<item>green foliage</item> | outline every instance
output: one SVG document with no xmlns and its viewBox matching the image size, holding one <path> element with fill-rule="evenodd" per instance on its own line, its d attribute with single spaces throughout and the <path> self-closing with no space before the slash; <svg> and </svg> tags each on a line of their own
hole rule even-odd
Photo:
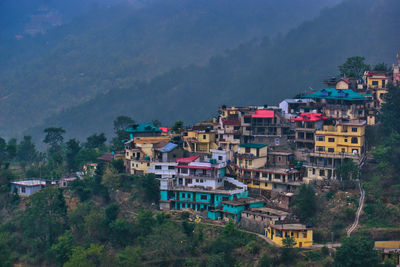
<svg viewBox="0 0 400 267">
<path fill-rule="evenodd" d="M 118 254 L 118 263 L 120 266 L 129 267 L 135 267 L 142 266 L 141 262 L 142 252 L 140 247 L 134 247 L 128 246 L 122 251 Z"/>
<path fill-rule="evenodd" d="M 144 210 L 139 212 L 137 218 L 136 227 L 138 231 L 141 235 L 145 236 L 151 233 L 152 231 L 152 226 L 154 225 L 155 221 L 155 220 L 153 217 L 153 213 L 149 210 Z"/>
<path fill-rule="evenodd" d="M 185 220 L 185 221 L 182 222 L 182 225 L 183 231 L 188 237 L 192 237 L 193 236 L 194 228 L 195 230 L 195 225 L 194 223 L 190 223 Z"/>
<path fill-rule="evenodd" d="M 274 265 L 272 265 L 272 261 L 271 259 L 268 255 L 265 255 L 260 259 L 258 267 L 270 267 Z"/>
<path fill-rule="evenodd" d="M 340 165 L 335 168 L 335 172 L 337 176 L 341 181 L 346 180 L 351 180 L 351 179 L 355 180 L 359 178 L 359 168 L 357 164 L 351 159 L 344 159 L 344 161 Z"/>
<path fill-rule="evenodd" d="M 365 71 L 370 69 L 370 65 L 369 65 L 364 62 L 366 58 L 358 56 L 353 57 L 347 58 L 346 62 L 338 67 L 342 76 L 349 77 L 357 78 L 357 79 L 361 78 L 363 74 Z"/>
<path fill-rule="evenodd" d="M 25 164 L 30 164 L 34 162 L 38 154 L 37 149 L 36 151 L 35 145 L 32 141 L 32 137 L 30 136 L 24 136 L 22 141 L 18 144 L 17 149 L 17 160 Z"/>
<path fill-rule="evenodd" d="M 89 248 L 77 247 L 73 248 L 73 253 L 71 257 L 63 266 L 66 267 L 88 267 L 111 266 L 116 264 L 115 260 L 108 254 L 103 245 L 91 244 Z"/>
<path fill-rule="evenodd" d="M 148 174 L 140 177 L 140 183 L 143 188 L 145 195 L 145 199 L 149 201 L 158 202 L 160 194 L 159 189 L 159 181 L 157 180 L 156 179 L 154 174 Z"/>
<path fill-rule="evenodd" d="M 104 149 L 105 145 L 105 143 L 107 139 L 104 133 L 102 133 L 98 135 L 96 134 L 90 135 L 92 136 L 87 137 L 87 142 L 85 143 L 85 147 L 89 149 L 96 149 L 96 148 L 101 150 Z"/>
<path fill-rule="evenodd" d="M 337 249 L 336 254 L 334 258 L 334 265 L 340 267 L 344 267 L 349 266 L 353 267 L 372 266 L 378 266 L 379 260 L 378 254 L 374 249 L 374 241 L 366 237 L 358 236 L 354 236 L 350 237 L 347 237 L 343 239 L 341 246 Z"/>
<path fill-rule="evenodd" d="M 59 152 L 61 144 L 62 144 L 64 139 L 63 134 L 65 134 L 66 131 L 61 127 L 50 127 L 45 129 L 44 128 L 44 133 L 46 133 L 45 137 L 43 141 L 45 143 L 50 146 L 49 151 L 51 153 L 55 152 Z"/>
<path fill-rule="evenodd" d="M 283 247 L 288 248 L 293 248 L 297 243 L 294 238 L 295 237 L 287 236 L 282 240 Z"/>
<path fill-rule="evenodd" d="M 116 134 L 126 129 L 130 126 L 134 124 L 135 124 L 135 122 L 131 117 L 125 116 L 118 116 L 114 121 L 113 123 L 114 127 L 114 133 L 116 133 Z"/>
<path fill-rule="evenodd" d="M 50 248 L 53 243 L 57 240 L 58 236 L 63 233 L 67 226 L 67 209 L 62 190 L 52 187 L 48 187 L 39 191 L 31 196 L 30 202 L 26 204 L 26 209 L 21 217 L 20 226 L 24 235 L 24 239 L 32 252 L 38 253 L 43 255 L 44 251 Z"/>
<path fill-rule="evenodd" d="M 63 235 L 59 237 L 57 243 L 53 244 L 51 248 L 51 253 L 55 258 L 57 263 L 61 265 L 67 261 L 71 256 L 73 252 L 73 249 L 75 245 L 75 240 L 73 235 L 70 231 L 66 231 Z"/>
<path fill-rule="evenodd" d="M 76 171 L 79 169 L 79 165 L 77 161 L 77 156 L 81 149 L 80 143 L 78 140 L 74 139 L 70 139 L 67 143 L 66 141 L 66 157 L 67 169 L 70 171 Z"/>
<path fill-rule="evenodd" d="M 390 69 L 386 63 L 382 62 L 381 63 L 377 63 L 375 66 L 374 64 L 373 71 L 386 72 L 390 71 Z"/>
<path fill-rule="evenodd" d="M 315 193 L 314 190 L 311 185 L 307 185 L 303 184 L 298 189 L 296 193 L 296 197 L 294 203 L 295 212 L 299 219 L 300 218 L 303 222 L 307 222 L 311 220 L 315 213 L 317 208 L 316 201 Z"/>
<path fill-rule="evenodd" d="M 181 130 L 182 132 L 184 126 L 184 122 L 182 121 L 176 121 L 172 127 L 171 130 L 176 133 L 181 133 Z"/>
</svg>

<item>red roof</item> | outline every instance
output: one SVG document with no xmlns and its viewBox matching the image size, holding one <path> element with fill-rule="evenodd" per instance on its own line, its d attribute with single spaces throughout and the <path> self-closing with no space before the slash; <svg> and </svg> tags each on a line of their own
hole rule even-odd
<svg viewBox="0 0 400 267">
<path fill-rule="evenodd" d="M 256 110 L 256 114 L 254 114 L 250 117 L 255 118 L 274 118 L 274 111 L 272 110 Z"/>
<path fill-rule="evenodd" d="M 348 84 L 350 84 L 350 79 L 348 78 L 343 78 L 338 81 L 343 81 L 347 83 Z"/>
<path fill-rule="evenodd" d="M 240 121 L 236 121 L 230 120 L 222 119 L 222 121 L 225 125 L 229 125 L 240 126 L 241 124 L 241 122 Z"/>
<path fill-rule="evenodd" d="M 181 165 L 177 165 L 176 168 L 180 168 L 193 169 L 202 169 L 209 170 L 213 169 L 211 167 L 203 166 L 195 166 Z"/>
<path fill-rule="evenodd" d="M 190 163 L 194 161 L 200 157 L 201 156 L 193 156 L 184 158 L 179 158 L 178 157 L 177 162 L 182 163 Z"/>
<path fill-rule="evenodd" d="M 110 153 L 107 153 L 103 154 L 104 155 L 98 157 L 97 159 L 101 161 L 109 162 L 113 160 L 114 159 L 114 155 Z"/>
<path fill-rule="evenodd" d="M 301 113 L 300 117 L 289 119 L 291 121 L 299 121 L 310 122 L 314 122 L 328 119 L 328 118 L 324 116 L 320 113 Z"/>
<path fill-rule="evenodd" d="M 161 129 L 163 133 L 167 133 L 169 130 L 169 128 L 167 127 L 159 127 L 159 129 Z"/>
</svg>

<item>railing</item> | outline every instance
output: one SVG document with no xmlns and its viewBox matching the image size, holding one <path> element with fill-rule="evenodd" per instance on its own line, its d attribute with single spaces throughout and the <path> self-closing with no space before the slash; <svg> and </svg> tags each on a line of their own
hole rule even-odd
<svg viewBox="0 0 400 267">
<path fill-rule="evenodd" d="M 214 179 L 219 179 L 224 178 L 214 175 L 192 174 L 187 174 L 189 175 L 179 173 L 175 176 L 178 178 L 182 178 L 195 179 L 211 179 L 216 180 Z"/>
</svg>

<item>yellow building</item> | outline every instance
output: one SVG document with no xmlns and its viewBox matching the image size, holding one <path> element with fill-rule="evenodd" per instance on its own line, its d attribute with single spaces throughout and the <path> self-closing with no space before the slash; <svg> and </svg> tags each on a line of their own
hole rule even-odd
<svg viewBox="0 0 400 267">
<path fill-rule="evenodd" d="M 279 246 L 283 246 L 283 240 L 287 237 L 292 237 L 296 243 L 293 247 L 308 247 L 313 245 L 313 232 L 312 228 L 305 226 L 307 225 L 296 223 L 294 224 L 270 224 L 265 230 L 265 236 L 272 240 L 276 244 Z"/>
<path fill-rule="evenodd" d="M 155 137 L 151 136 L 149 137 L 136 137 L 125 144 L 125 166 L 128 173 L 141 175 L 142 174 L 147 174 L 150 167 L 152 167 L 152 162 L 154 159 L 155 153 L 155 149 L 160 146 L 163 146 L 169 143 L 169 136 L 157 136 Z"/>
<path fill-rule="evenodd" d="M 377 103 L 377 108 L 381 107 L 381 106 L 384 102 L 385 104 L 384 95 L 388 93 L 388 87 L 389 77 L 390 76 L 385 73 L 373 71 L 368 71 L 364 73 L 364 79 L 366 83 L 368 89 L 372 89 L 373 94 L 374 98 Z"/>
<path fill-rule="evenodd" d="M 381 257 L 382 261 L 388 260 L 393 262 L 394 264 L 399 265 L 400 263 L 400 241 L 376 241 L 375 244 L 375 250 L 378 250 Z"/>
<path fill-rule="evenodd" d="M 279 153 L 280 156 L 276 156 L 277 152 L 272 152 L 269 158 L 267 145 L 261 144 L 244 143 L 240 145 L 238 152 L 234 154 L 237 179 L 251 188 L 263 190 L 272 190 L 282 192 L 289 192 L 293 190 L 302 183 L 300 181 L 300 173 L 298 170 L 286 168 L 285 164 L 279 164 L 277 160 L 283 161 L 288 157 L 287 153 Z"/>
<path fill-rule="evenodd" d="M 349 154 L 362 156 L 364 154 L 365 134 L 365 128 L 366 122 L 362 120 L 354 120 L 346 122 L 342 121 L 338 122 L 336 126 L 330 125 L 324 125 L 323 129 L 315 132 L 315 153 Z"/>
<path fill-rule="evenodd" d="M 203 131 L 195 130 L 189 130 L 191 131 L 184 132 L 183 140 L 184 140 L 183 148 L 189 152 L 196 153 L 210 153 L 210 149 L 217 149 L 218 147 L 217 143 L 216 142 L 216 132 L 211 130 L 201 130 Z"/>
</svg>

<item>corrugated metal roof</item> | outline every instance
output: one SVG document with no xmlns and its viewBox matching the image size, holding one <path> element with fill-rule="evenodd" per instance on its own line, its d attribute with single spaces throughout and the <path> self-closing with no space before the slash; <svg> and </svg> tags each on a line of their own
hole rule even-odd
<svg viewBox="0 0 400 267">
<path fill-rule="evenodd" d="M 350 89 L 342 89 L 330 88 L 326 88 L 313 93 L 309 95 L 303 96 L 305 98 L 309 98 L 330 99 L 340 100 L 355 101 L 360 100 L 362 101 L 369 100 L 362 95 L 357 93 Z"/>
<path fill-rule="evenodd" d="M 172 143 L 168 143 L 168 144 L 161 148 L 160 151 L 163 152 L 169 152 L 176 148 L 177 146 L 177 144 Z"/>
</svg>

